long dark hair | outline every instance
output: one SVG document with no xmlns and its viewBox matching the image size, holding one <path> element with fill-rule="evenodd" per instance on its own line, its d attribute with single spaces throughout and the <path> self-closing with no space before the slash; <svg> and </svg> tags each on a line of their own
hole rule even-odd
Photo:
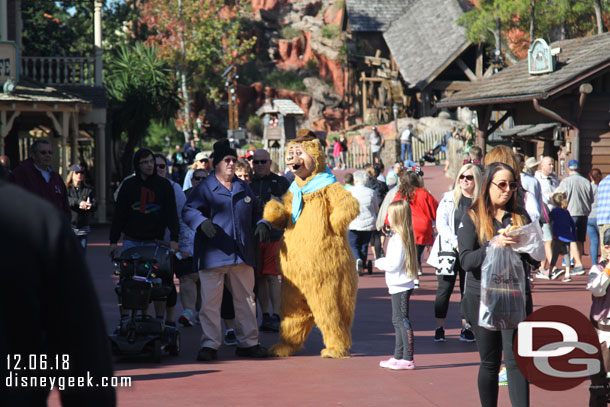
<svg viewBox="0 0 610 407">
<path fill-rule="evenodd" d="M 505 170 L 510 172 L 515 182 L 515 173 L 512 167 L 500 162 L 494 162 L 485 168 L 482 179 L 480 195 L 473 204 L 469 214 L 476 228 L 480 243 L 483 245 L 493 237 L 495 233 L 493 225 L 494 213 L 489 191 L 494 177 L 497 172 Z M 512 224 L 519 227 L 527 223 L 523 211 L 519 208 L 517 191 L 514 191 L 511 197 L 504 207 L 506 211 L 512 213 Z"/>
<path fill-rule="evenodd" d="M 400 184 L 399 188 L 399 192 L 401 197 L 409 202 L 412 200 L 415 194 L 415 188 L 421 188 L 422 184 L 420 176 L 413 171 L 407 171 L 399 176 L 399 180 Z"/>
</svg>

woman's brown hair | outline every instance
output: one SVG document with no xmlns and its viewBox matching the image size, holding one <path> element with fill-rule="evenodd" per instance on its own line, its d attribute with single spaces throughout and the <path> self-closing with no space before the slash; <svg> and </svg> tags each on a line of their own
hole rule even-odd
<svg viewBox="0 0 610 407">
<path fill-rule="evenodd" d="M 495 234 L 493 222 L 494 218 L 493 207 L 491 200 L 489 191 L 494 177 L 497 172 L 505 170 L 509 171 L 515 181 L 515 173 L 512 167 L 506 164 L 499 162 L 492 162 L 485 170 L 483 174 L 481 189 L 480 195 L 473 204 L 469 214 L 474 224 L 479 238 L 480 244 L 484 246 Z M 504 207 L 506 211 L 512 213 L 512 225 L 519 227 L 525 225 L 527 222 L 526 218 L 522 213 L 518 205 L 517 191 L 514 191 L 511 197 Z"/>
</svg>

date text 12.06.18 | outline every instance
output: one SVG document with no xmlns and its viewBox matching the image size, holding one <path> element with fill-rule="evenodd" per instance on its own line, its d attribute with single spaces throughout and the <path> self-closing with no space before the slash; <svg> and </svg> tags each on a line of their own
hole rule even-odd
<svg viewBox="0 0 610 407">
<path fill-rule="evenodd" d="M 21 370 L 25 371 L 29 370 L 48 371 L 66 371 L 70 369 L 70 356 L 67 354 L 57 354 L 53 355 L 41 354 L 29 354 L 25 355 L 17 354 L 8 354 L 6 360 L 6 367 L 8 371 L 12 370 L 16 371 Z"/>
</svg>

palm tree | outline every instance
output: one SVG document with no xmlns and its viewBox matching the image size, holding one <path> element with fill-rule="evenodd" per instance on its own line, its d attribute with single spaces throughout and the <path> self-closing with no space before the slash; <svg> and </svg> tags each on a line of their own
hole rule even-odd
<svg viewBox="0 0 610 407">
<path fill-rule="evenodd" d="M 126 134 L 127 140 L 120 159 L 121 164 L 118 172 L 121 178 L 132 171 L 132 158 L 135 148 L 140 145 L 152 120 L 155 119 L 165 123 L 174 117 L 179 107 L 179 99 L 176 91 L 177 87 L 170 66 L 159 56 L 156 48 L 137 42 L 134 46 L 122 45 L 117 48 L 116 53 L 106 65 L 107 69 L 105 77 L 110 106 L 112 137 L 114 145 L 120 144 L 122 135 Z"/>
</svg>

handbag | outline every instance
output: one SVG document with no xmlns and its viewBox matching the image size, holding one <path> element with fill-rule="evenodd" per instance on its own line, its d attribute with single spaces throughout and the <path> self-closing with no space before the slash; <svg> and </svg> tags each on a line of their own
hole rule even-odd
<svg viewBox="0 0 610 407">
<path fill-rule="evenodd" d="M 438 262 L 439 266 L 436 270 L 436 275 L 442 275 L 451 276 L 455 275 L 454 267 L 457 258 L 457 254 L 455 250 L 447 251 L 442 250 L 442 242 L 443 238 L 439 237 L 439 243 Z"/>
</svg>

